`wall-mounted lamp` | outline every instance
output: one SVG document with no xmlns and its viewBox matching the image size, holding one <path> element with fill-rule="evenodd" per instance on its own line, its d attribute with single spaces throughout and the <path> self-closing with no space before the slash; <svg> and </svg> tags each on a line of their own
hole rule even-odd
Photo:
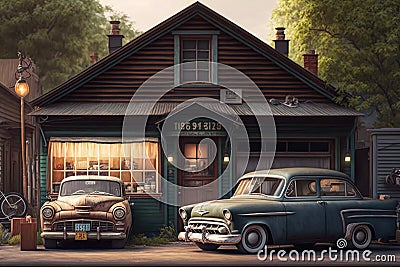
<svg viewBox="0 0 400 267">
<path fill-rule="evenodd" d="M 230 158 L 228 154 L 225 154 L 223 158 L 223 162 L 226 163 L 228 163 L 230 160 Z"/>
<path fill-rule="evenodd" d="M 345 155 L 344 160 L 346 162 L 351 162 L 351 156 L 349 152 L 348 151 Z"/>
<path fill-rule="evenodd" d="M 173 162 L 174 161 L 174 157 L 171 155 L 170 154 L 167 158 L 168 162 Z"/>
</svg>

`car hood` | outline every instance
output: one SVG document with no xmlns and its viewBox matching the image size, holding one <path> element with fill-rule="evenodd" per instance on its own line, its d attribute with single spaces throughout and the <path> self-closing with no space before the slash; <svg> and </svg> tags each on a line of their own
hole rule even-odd
<svg viewBox="0 0 400 267">
<path fill-rule="evenodd" d="M 227 209 L 234 215 L 240 215 L 252 213 L 269 212 L 280 211 L 284 211 L 284 207 L 282 203 L 277 200 L 271 200 L 261 196 L 260 197 L 254 196 L 256 197 L 236 197 L 228 199 L 217 200 L 204 202 L 194 205 L 194 206 L 191 212 L 191 217 L 219 217 L 223 218 L 223 210 Z"/>
<path fill-rule="evenodd" d="M 59 206 L 60 210 L 66 211 L 67 210 L 82 209 L 89 210 L 104 211 L 108 211 L 112 205 L 118 202 L 123 201 L 123 198 L 119 197 L 106 196 L 92 195 L 81 195 L 77 196 L 70 196 L 60 197 L 55 201 L 53 203 Z"/>
</svg>

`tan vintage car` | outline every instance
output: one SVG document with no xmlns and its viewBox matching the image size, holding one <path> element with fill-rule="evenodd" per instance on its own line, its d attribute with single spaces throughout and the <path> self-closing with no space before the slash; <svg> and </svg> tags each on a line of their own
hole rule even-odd
<svg viewBox="0 0 400 267">
<path fill-rule="evenodd" d="M 61 184 L 59 194 L 57 200 L 45 202 L 40 210 L 41 226 L 42 231 L 41 236 L 43 238 L 44 246 L 48 249 L 55 248 L 65 240 L 70 240 L 78 242 L 85 242 L 89 240 L 106 241 L 110 241 L 111 248 L 123 248 L 129 235 L 130 230 L 132 223 L 132 218 L 130 205 L 125 193 L 124 184 L 119 178 L 108 176 L 72 176 L 64 179 Z"/>
</svg>

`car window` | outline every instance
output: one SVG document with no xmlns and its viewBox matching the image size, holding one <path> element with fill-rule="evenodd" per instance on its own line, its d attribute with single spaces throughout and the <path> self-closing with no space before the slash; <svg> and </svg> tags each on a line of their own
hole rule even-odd
<svg viewBox="0 0 400 267">
<path fill-rule="evenodd" d="M 288 187 L 286 191 L 286 196 L 289 197 L 310 197 L 317 196 L 316 185 L 316 181 L 313 179 L 296 179 L 291 182 Z"/>
<path fill-rule="evenodd" d="M 99 195 L 114 196 L 121 197 L 121 188 L 120 183 L 114 181 L 100 180 L 73 180 L 65 182 L 61 185 L 61 190 L 60 195 L 62 196 L 79 195 L 88 194 Z"/>
<path fill-rule="evenodd" d="M 252 177 L 245 179 L 241 180 L 235 192 L 234 196 L 243 195 L 260 194 L 272 196 L 279 196 L 282 190 L 283 184 L 284 183 L 283 179 L 267 177 Z"/>
<path fill-rule="evenodd" d="M 351 197 L 356 196 L 356 191 L 354 187 L 349 183 L 343 180 L 337 179 L 321 179 L 321 194 L 322 196 L 343 197 L 348 196 L 346 197 Z"/>
</svg>

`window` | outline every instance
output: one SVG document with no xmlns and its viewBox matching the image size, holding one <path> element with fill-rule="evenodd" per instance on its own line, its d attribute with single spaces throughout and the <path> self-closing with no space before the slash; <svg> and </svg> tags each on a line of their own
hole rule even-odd
<svg viewBox="0 0 400 267">
<path fill-rule="evenodd" d="M 184 155 L 186 159 L 185 164 L 185 171 L 186 169 L 185 176 L 214 176 L 214 164 L 212 164 L 212 160 L 213 160 L 212 156 L 215 152 L 213 146 L 207 143 L 186 143 L 184 146 Z"/>
<path fill-rule="evenodd" d="M 188 63 L 182 66 L 182 83 L 189 82 L 199 81 L 200 82 L 210 82 L 210 63 L 209 65 L 210 57 L 210 39 L 183 39 L 182 42 L 182 48 L 181 63 Z M 189 64 L 188 62 L 193 62 Z"/>
<path fill-rule="evenodd" d="M 299 180 L 295 180 L 290 183 L 286 192 L 286 196 L 289 197 L 313 197 L 317 196 L 316 185 L 316 181 L 312 179 L 297 179 Z"/>
<path fill-rule="evenodd" d="M 160 193 L 160 184 L 158 172 L 158 140 L 148 140 L 138 140 L 127 143 L 93 142 L 89 141 L 71 142 L 52 141 L 50 144 L 50 181 L 52 193 L 58 193 L 60 182 L 67 177 L 77 175 L 89 175 L 112 176 L 117 177 L 123 180 L 126 188 L 127 193 Z"/>
<path fill-rule="evenodd" d="M 234 196 L 253 194 L 258 195 L 279 196 L 282 190 L 283 185 L 284 181 L 283 179 L 266 177 L 252 177 L 241 180 L 234 194 Z"/>
<path fill-rule="evenodd" d="M 321 196 L 343 197 L 347 196 L 348 197 L 352 197 L 356 196 L 356 191 L 354 187 L 352 185 L 345 181 L 337 179 L 322 179 L 321 182 Z"/>
</svg>

